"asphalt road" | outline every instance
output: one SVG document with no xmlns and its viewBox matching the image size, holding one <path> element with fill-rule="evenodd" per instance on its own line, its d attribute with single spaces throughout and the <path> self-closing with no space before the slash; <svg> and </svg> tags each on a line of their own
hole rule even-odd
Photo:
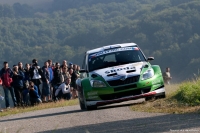
<svg viewBox="0 0 200 133">
<path fill-rule="evenodd" d="M 132 132 L 130 133 L 161 132 L 189 132 L 191 133 L 196 132 L 200 132 L 200 114 L 182 114 L 184 115 L 171 114 L 153 113 L 137 112 L 131 111 L 129 107 L 133 102 L 132 100 L 131 102 L 114 105 L 110 106 L 102 107 L 97 110 L 91 111 L 81 111 L 78 105 L 51 109 L 42 110 L 9 116 L 3 117 L 0 118 L 0 133 L 30 133 L 34 132 L 57 133 L 104 133 L 108 132 L 123 133 Z"/>
</svg>

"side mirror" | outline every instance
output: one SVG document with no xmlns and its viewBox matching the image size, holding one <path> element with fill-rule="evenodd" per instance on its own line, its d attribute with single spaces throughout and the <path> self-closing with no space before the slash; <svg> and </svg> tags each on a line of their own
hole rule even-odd
<svg viewBox="0 0 200 133">
<path fill-rule="evenodd" d="M 80 86 L 81 88 L 81 79 L 79 77 L 76 81 L 76 85 Z"/>
<path fill-rule="evenodd" d="M 149 57 L 148 56 L 147 61 L 151 61 L 154 60 L 154 57 Z"/>
</svg>

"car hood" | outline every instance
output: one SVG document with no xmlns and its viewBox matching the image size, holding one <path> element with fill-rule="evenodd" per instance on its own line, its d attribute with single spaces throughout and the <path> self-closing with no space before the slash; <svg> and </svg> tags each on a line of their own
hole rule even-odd
<svg viewBox="0 0 200 133">
<path fill-rule="evenodd" d="M 105 81 L 109 81 L 113 80 L 122 79 L 122 77 L 125 81 L 126 78 L 140 75 L 141 71 L 143 67 L 143 66 L 147 64 L 147 62 L 140 62 L 138 63 L 133 63 L 121 65 L 110 67 L 102 69 L 96 70 L 92 72 L 91 71 L 91 75 L 93 74 L 98 75 L 104 78 Z"/>
</svg>

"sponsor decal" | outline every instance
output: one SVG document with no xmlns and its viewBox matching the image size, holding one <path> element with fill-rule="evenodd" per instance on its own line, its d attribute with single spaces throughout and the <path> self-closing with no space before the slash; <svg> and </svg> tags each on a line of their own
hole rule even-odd
<svg viewBox="0 0 200 133">
<path fill-rule="evenodd" d="M 87 94 L 88 96 L 92 96 L 97 95 L 97 91 L 91 91 L 93 92 L 88 92 Z"/>
<path fill-rule="evenodd" d="M 98 98 L 98 96 L 89 96 L 88 99 L 93 99 Z"/>
<path fill-rule="evenodd" d="M 125 70 L 136 70 L 136 68 L 131 66 L 131 67 L 115 68 L 116 69 L 112 68 L 112 70 L 108 70 L 104 72 L 107 74 L 113 73 Z"/>
<path fill-rule="evenodd" d="M 153 85 L 158 84 L 162 83 L 161 82 L 160 80 L 156 80 L 152 81 L 152 83 Z"/>
<path fill-rule="evenodd" d="M 139 50 L 139 48 L 135 47 L 124 47 L 122 48 L 112 49 L 104 51 L 101 51 L 97 53 L 90 55 L 89 57 L 89 61 L 92 61 L 90 60 L 91 58 L 95 58 L 95 57 L 110 53 L 112 53 L 122 51 L 136 50 Z"/>
</svg>

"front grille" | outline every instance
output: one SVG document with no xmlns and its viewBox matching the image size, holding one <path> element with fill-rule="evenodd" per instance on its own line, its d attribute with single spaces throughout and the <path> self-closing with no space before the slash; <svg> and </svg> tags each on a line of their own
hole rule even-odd
<svg viewBox="0 0 200 133">
<path fill-rule="evenodd" d="M 136 84 L 132 84 L 134 85 L 130 85 L 121 87 L 114 88 L 115 93 L 117 91 L 125 90 L 133 88 L 136 88 L 138 86 Z"/>
<path fill-rule="evenodd" d="M 110 94 L 99 95 L 99 97 L 103 100 L 109 100 L 116 99 L 128 96 L 129 96 L 133 95 L 131 96 L 139 95 L 143 93 L 147 93 L 150 92 L 151 87 L 149 87 L 147 88 L 137 89 L 124 92 L 122 92 Z"/>
<path fill-rule="evenodd" d="M 116 86 L 129 84 L 134 83 L 139 81 L 139 77 L 141 76 L 135 76 L 127 78 L 123 81 L 119 79 L 117 80 L 107 81 L 110 86 Z"/>
</svg>

